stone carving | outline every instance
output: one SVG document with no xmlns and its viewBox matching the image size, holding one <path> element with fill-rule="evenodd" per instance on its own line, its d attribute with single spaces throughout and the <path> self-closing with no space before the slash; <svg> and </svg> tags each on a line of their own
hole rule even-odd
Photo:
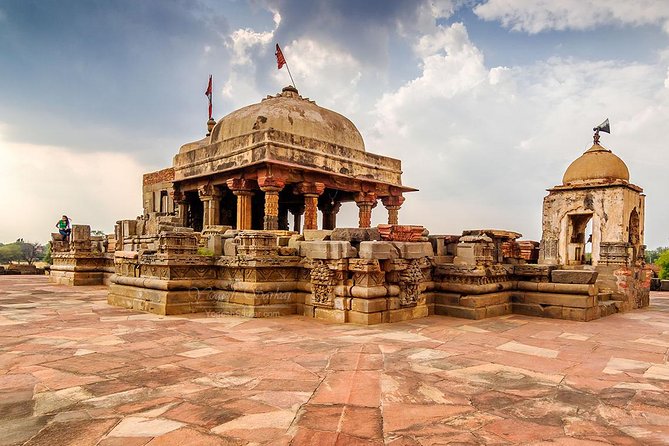
<svg viewBox="0 0 669 446">
<path fill-rule="evenodd" d="M 310 273 L 310 281 L 312 286 L 313 304 L 321 306 L 332 307 L 334 303 L 335 272 L 331 270 L 323 260 L 316 260 Z"/>
<path fill-rule="evenodd" d="M 409 264 L 406 269 L 400 272 L 399 276 L 400 294 L 400 304 L 405 307 L 408 306 L 415 306 L 418 302 L 420 291 L 420 284 L 424 278 L 420 265 L 419 259 L 414 259 Z"/>
</svg>

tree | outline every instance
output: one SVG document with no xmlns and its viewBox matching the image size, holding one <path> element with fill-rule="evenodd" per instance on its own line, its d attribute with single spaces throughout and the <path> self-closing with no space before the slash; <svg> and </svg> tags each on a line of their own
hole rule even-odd
<svg viewBox="0 0 669 446">
<path fill-rule="evenodd" d="M 20 262 L 21 261 L 27 262 L 30 266 L 32 264 L 37 260 L 42 259 L 45 253 L 43 244 L 38 243 L 26 242 L 22 239 L 19 239 L 15 242 L 10 244 L 0 245 L 0 263 Z"/>
<path fill-rule="evenodd" d="M 651 264 L 656 262 L 657 260 L 661 255 L 661 254 L 669 249 L 668 247 L 659 247 L 654 250 L 647 250 L 646 253 L 646 263 L 647 263 Z"/>
<path fill-rule="evenodd" d="M 21 255 L 21 259 L 31 265 L 37 260 L 41 259 L 44 255 L 44 246 L 39 243 L 33 243 L 20 241 L 20 245 Z"/>
<path fill-rule="evenodd" d="M 665 250 L 659 257 L 655 262 L 656 265 L 660 267 L 659 278 L 665 280 L 669 280 L 669 250 Z"/>
<path fill-rule="evenodd" d="M 22 252 L 19 243 L 11 243 L 0 246 L 0 264 L 4 264 L 12 262 L 21 260 L 22 256 Z"/>
</svg>

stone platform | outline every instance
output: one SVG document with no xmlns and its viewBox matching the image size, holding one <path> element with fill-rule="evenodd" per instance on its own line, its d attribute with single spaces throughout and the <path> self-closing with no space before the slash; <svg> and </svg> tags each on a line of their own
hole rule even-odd
<svg viewBox="0 0 669 446">
<path fill-rule="evenodd" d="M 437 316 L 370 327 L 335 324 L 297 315 L 264 320 L 205 313 L 164 317 L 106 305 L 107 287 L 69 287 L 48 283 L 47 277 L 0 276 L 0 445 L 318 445 L 425 445 L 444 444 L 657 445 L 669 443 L 669 363 L 669 292 L 653 292 L 649 307 L 585 323 L 512 314 L 476 321 Z"/>
</svg>

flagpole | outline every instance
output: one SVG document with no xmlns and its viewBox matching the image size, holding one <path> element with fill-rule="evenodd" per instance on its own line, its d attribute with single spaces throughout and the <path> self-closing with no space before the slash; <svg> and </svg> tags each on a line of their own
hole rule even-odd
<svg viewBox="0 0 669 446">
<path fill-rule="evenodd" d="M 297 88 L 291 74 L 288 64 L 286 60 L 285 64 L 294 88 L 297 90 Z M 285 61 L 285 56 L 284 59 Z"/>
</svg>

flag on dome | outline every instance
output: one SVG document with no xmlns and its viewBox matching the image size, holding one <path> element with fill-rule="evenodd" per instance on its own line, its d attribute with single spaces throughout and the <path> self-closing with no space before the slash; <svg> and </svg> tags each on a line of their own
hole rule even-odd
<svg viewBox="0 0 669 446">
<path fill-rule="evenodd" d="M 278 42 L 276 45 L 276 49 L 275 54 L 277 61 L 278 69 L 281 69 L 286 63 L 285 57 L 284 56 L 280 48 Z"/>
<path fill-rule="evenodd" d="M 213 118 L 212 117 L 212 75 L 210 75 L 208 85 L 205 94 L 208 98 L 209 102 L 209 110 L 208 108 L 209 114 L 209 119 Z"/>
</svg>

